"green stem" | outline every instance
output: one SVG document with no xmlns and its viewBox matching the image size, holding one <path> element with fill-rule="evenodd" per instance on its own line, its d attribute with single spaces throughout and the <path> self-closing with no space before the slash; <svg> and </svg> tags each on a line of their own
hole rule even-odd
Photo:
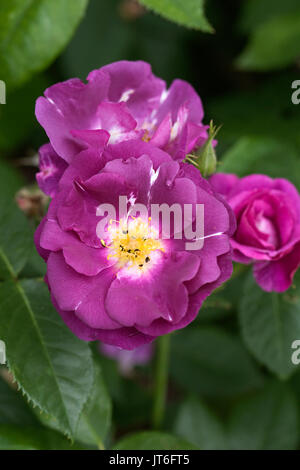
<svg viewBox="0 0 300 470">
<path fill-rule="evenodd" d="M 154 398 L 153 409 L 152 422 L 154 430 L 160 428 L 164 418 L 167 391 L 168 379 L 169 353 L 170 347 L 170 335 L 165 335 L 158 338 L 157 343 L 156 361 L 155 370 L 155 377 Z"/>
<path fill-rule="evenodd" d="M 102 441 L 100 439 L 98 442 L 98 450 L 104 451 L 105 449 L 105 447 Z"/>
</svg>

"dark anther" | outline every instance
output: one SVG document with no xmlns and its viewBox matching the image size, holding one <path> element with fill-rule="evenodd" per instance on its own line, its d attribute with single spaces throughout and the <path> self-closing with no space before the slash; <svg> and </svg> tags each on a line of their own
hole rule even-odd
<svg viewBox="0 0 300 470">
<path fill-rule="evenodd" d="M 147 263 L 150 262 L 150 258 L 147 256 L 145 259 L 146 264 Z"/>
</svg>

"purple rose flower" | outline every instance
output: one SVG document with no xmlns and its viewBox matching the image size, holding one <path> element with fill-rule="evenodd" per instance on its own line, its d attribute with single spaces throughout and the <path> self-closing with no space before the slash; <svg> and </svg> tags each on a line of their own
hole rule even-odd
<svg viewBox="0 0 300 470">
<path fill-rule="evenodd" d="M 36 178 L 39 186 L 42 191 L 47 195 L 51 197 L 55 196 L 58 184 L 62 176 L 68 165 L 63 159 L 59 157 L 50 144 L 46 144 L 40 148 L 39 153 L 40 158 L 39 163 L 40 172 L 36 174 Z"/>
<path fill-rule="evenodd" d="M 44 127 L 54 151 L 69 164 L 79 151 L 85 149 L 92 139 L 96 140 L 100 129 L 108 132 L 109 145 L 136 138 L 145 141 L 151 141 L 153 145 L 164 149 L 176 159 L 183 159 L 193 148 L 203 145 L 208 137 L 206 128 L 202 123 L 204 113 L 200 98 L 189 83 L 176 79 L 167 91 L 165 82 L 153 75 L 149 64 L 141 61 L 134 62 L 120 61 L 103 67 L 90 73 L 85 84 L 78 79 L 73 79 L 53 85 L 45 91 L 45 96 L 38 99 L 36 105 L 36 115 L 39 122 Z M 56 158 L 52 158 L 53 170 L 58 162 Z M 45 182 L 43 178 L 38 180 L 39 184 Z"/>
<path fill-rule="evenodd" d="M 103 355 L 115 360 L 118 362 L 120 370 L 124 375 L 130 375 L 136 365 L 144 365 L 148 363 L 151 359 L 153 355 L 154 351 L 154 344 L 152 343 L 145 344 L 135 349 L 130 351 L 106 344 L 102 343 L 99 343 L 99 350 Z"/>
<path fill-rule="evenodd" d="M 300 264 L 300 196 L 296 188 L 288 181 L 284 179 L 272 179 L 264 175 L 252 175 L 240 179 L 236 176 L 231 174 L 216 174 L 211 177 L 210 181 L 216 191 L 223 194 L 235 213 L 237 220 L 237 229 L 231 241 L 233 249 L 233 259 L 241 263 L 249 263 L 254 261 L 254 277 L 263 290 L 281 292 L 287 290 L 291 285 L 294 275 Z"/>
<path fill-rule="evenodd" d="M 64 321 L 77 336 L 85 340 L 97 340 L 129 350 L 153 341 L 156 337 L 184 327 L 195 318 L 205 298 L 217 287 L 230 277 L 232 270 L 230 238 L 235 228 L 235 221 L 232 211 L 222 198 L 215 193 L 209 184 L 192 165 L 174 161 L 170 155 L 148 143 L 138 140 L 127 141 L 107 146 L 107 132 L 99 131 L 95 142 L 94 135 L 90 140 L 89 147 L 76 155 L 60 180 L 58 191 L 36 233 L 36 246 L 47 263 L 47 279 L 53 302 Z M 178 205 L 184 213 L 185 205 L 190 204 L 192 208 L 190 224 L 194 224 L 196 204 L 204 204 L 204 245 L 202 249 L 186 250 L 185 232 L 178 237 L 178 227 L 172 225 L 169 239 L 161 239 L 161 224 L 156 229 L 159 236 L 155 238 L 149 228 L 149 219 L 138 216 L 129 220 L 126 232 L 113 229 L 111 221 L 106 223 L 103 238 L 98 237 L 98 225 L 106 219 L 98 211 L 100 205 L 104 203 L 116 208 L 116 220 L 123 226 L 119 210 L 119 195 L 126 196 L 126 209 L 129 215 L 133 200 L 147 208 L 154 204 Z"/>
</svg>

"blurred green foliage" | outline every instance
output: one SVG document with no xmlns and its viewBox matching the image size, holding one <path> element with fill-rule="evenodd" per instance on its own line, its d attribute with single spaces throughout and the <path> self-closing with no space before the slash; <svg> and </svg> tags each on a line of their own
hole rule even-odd
<svg viewBox="0 0 300 470">
<path fill-rule="evenodd" d="M 280 0 L 251 0 L 245 3 L 241 18 L 240 25 L 241 31 L 250 34 L 249 40 L 245 49 L 237 60 L 237 65 L 244 69 L 255 70 L 272 70 L 290 65 L 299 58 L 300 51 L 299 47 L 300 35 L 300 5 L 298 0 L 288 0 L 283 2 Z"/>
</svg>

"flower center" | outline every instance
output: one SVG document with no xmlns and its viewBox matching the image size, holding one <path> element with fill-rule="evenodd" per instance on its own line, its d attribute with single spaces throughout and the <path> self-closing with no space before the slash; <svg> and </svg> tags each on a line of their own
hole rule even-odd
<svg viewBox="0 0 300 470">
<path fill-rule="evenodd" d="M 151 226 L 150 222 L 151 218 L 146 221 L 139 217 L 137 218 L 132 217 L 118 222 L 110 221 L 108 228 L 110 243 L 108 244 L 101 240 L 102 245 L 107 247 L 109 249 L 109 253 L 107 259 L 115 258 L 118 262 L 119 268 L 127 267 L 128 268 L 137 268 L 142 271 L 148 264 L 148 267 L 157 255 L 157 251 L 163 252 L 165 251 L 161 241 L 158 238 L 158 232 Z"/>
</svg>

